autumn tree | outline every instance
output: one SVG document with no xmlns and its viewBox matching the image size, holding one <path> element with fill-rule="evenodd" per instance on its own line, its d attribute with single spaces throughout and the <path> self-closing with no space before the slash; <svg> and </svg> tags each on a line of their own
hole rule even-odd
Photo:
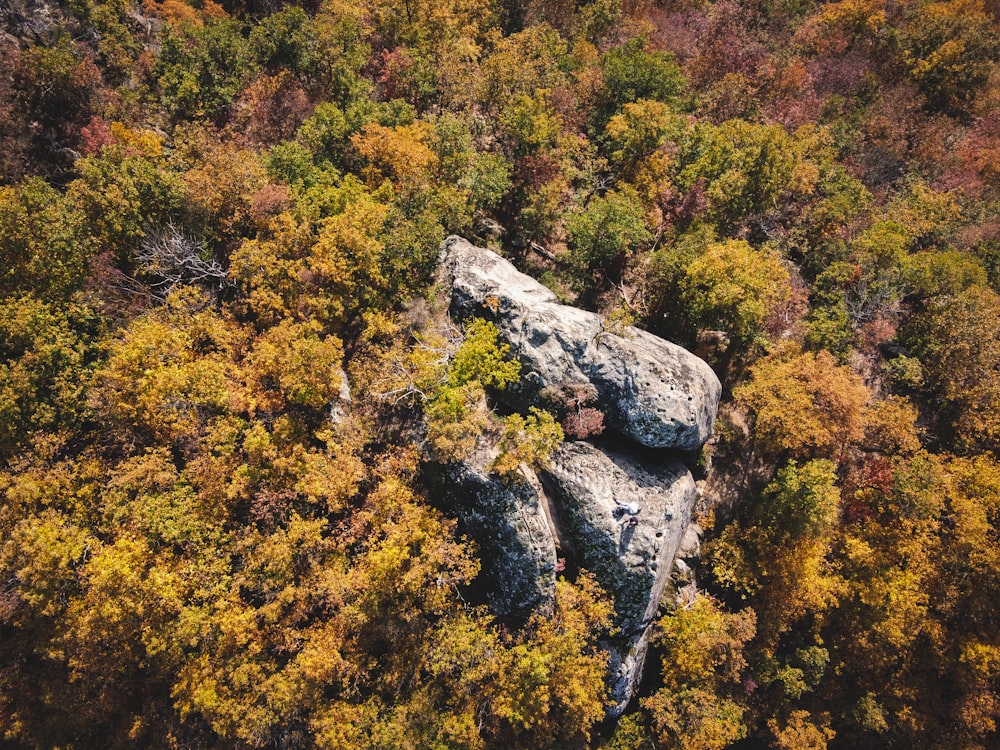
<svg viewBox="0 0 1000 750">
<path fill-rule="evenodd" d="M 143 236 L 145 227 L 151 224 L 166 224 L 179 203 L 181 190 L 177 175 L 167 164 L 162 138 L 150 130 L 130 129 L 121 124 L 112 126 L 113 142 L 103 147 L 98 154 L 76 161 L 79 176 L 68 188 L 67 197 L 82 213 L 95 253 L 108 253 L 121 267 L 129 268 L 131 246 Z"/>
<path fill-rule="evenodd" d="M 596 636 L 607 632 L 611 627 L 612 606 L 592 576 L 583 574 L 574 584 L 563 580 L 557 582 L 554 611 L 551 616 L 537 614 L 529 622 L 524 633 L 501 658 L 499 690 L 493 709 L 501 723 L 495 742 L 506 742 L 518 748 L 544 747 L 560 741 L 570 747 L 587 747 L 592 727 L 604 716 L 605 704 L 604 674 L 607 667 L 607 654 L 596 648 Z"/>
<path fill-rule="evenodd" d="M 92 310 L 79 306 L 61 309 L 29 296 L 10 296 L 0 303 L 0 413 L 0 454 L 5 460 L 13 457 L 32 435 L 41 443 L 43 434 L 83 429 L 88 414 L 86 407 L 86 386 L 91 368 L 97 358 L 93 339 L 100 329 L 100 322 Z"/>
<path fill-rule="evenodd" d="M 947 409 L 945 415 L 954 430 L 954 440 L 958 448 L 968 450 L 983 449 L 996 451 L 999 427 L 997 420 L 998 395 L 994 376 L 1000 359 L 998 336 L 1000 329 L 1000 299 L 993 291 L 985 287 L 973 286 L 950 298 L 946 297 L 930 307 L 927 312 L 914 319 L 907 336 L 923 365 L 928 389 Z"/>
<path fill-rule="evenodd" d="M 642 701 L 644 708 L 649 711 L 655 736 L 662 745 L 690 750 L 720 750 L 745 737 L 748 730 L 744 720 L 745 707 L 740 699 L 741 685 L 747 665 L 743 650 L 755 632 L 755 614 L 750 608 L 730 614 L 716 601 L 705 595 L 697 595 L 695 599 L 668 612 L 657 622 L 654 640 L 663 650 L 661 669 L 664 686 Z"/>
<path fill-rule="evenodd" d="M 499 442 L 500 454 L 490 468 L 502 474 L 509 474 L 515 471 L 523 464 L 531 468 L 543 468 L 548 465 L 549 458 L 563 440 L 563 429 L 548 412 L 532 407 L 530 416 L 524 417 L 516 413 L 504 419 L 504 426 Z"/>
<path fill-rule="evenodd" d="M 0 258 L 4 269 L 0 282 L 0 289 L 9 296 L 21 290 L 52 301 L 64 299 L 83 285 L 88 270 L 87 263 L 92 252 L 79 210 L 66 198 L 40 178 L 30 178 L 16 187 L 0 187 Z"/>
<path fill-rule="evenodd" d="M 776 479 L 764 489 L 760 503 L 747 513 L 751 516 L 744 522 L 728 527 L 711 550 L 710 557 L 713 574 L 718 582 L 745 592 L 761 617 L 762 636 L 772 640 L 768 647 L 773 648 L 778 635 L 807 614 L 816 614 L 836 603 L 837 581 L 826 561 L 839 519 L 840 495 L 832 462 L 822 459 L 799 465 L 793 462 L 779 470 Z"/>
<path fill-rule="evenodd" d="M 212 310 L 204 307 L 205 299 L 202 293 L 188 287 L 175 291 L 166 306 L 136 321 L 111 348 L 107 363 L 96 376 L 98 381 L 91 397 L 92 404 L 106 419 L 135 435 L 140 442 L 182 442 L 197 437 L 210 418 L 230 408 L 238 393 L 234 355 L 244 337 L 239 329 Z"/>
<path fill-rule="evenodd" d="M 863 434 L 864 410 L 868 394 L 862 383 L 850 369 L 841 365 L 827 352 L 797 352 L 792 349 L 765 357 L 752 367 L 749 381 L 733 391 L 736 402 L 749 410 L 754 420 L 755 446 L 771 457 L 785 456 L 801 458 L 822 457 L 837 458 Z"/>
<path fill-rule="evenodd" d="M 755 249 L 744 241 L 732 240 L 725 242 L 711 244 L 684 269 L 684 276 L 681 282 L 683 303 L 690 317 L 699 328 L 723 330 L 739 348 L 746 347 L 763 334 L 763 326 L 766 320 L 789 295 L 789 274 L 776 254 L 768 249 Z"/>
<path fill-rule="evenodd" d="M 908 72 L 918 84 L 933 106 L 960 113 L 968 107 L 989 76 L 1000 50 L 997 44 L 991 20 L 978 0 L 952 0 L 948 2 L 923 3 L 913 10 L 912 16 L 900 35 L 904 62 Z"/>
<path fill-rule="evenodd" d="M 0 57 L 7 72 L 5 83 L 0 89 L 0 140 L 6 152 L 0 160 L 0 181 L 8 185 L 30 174 L 47 175 L 63 184 L 70 178 L 74 152 L 83 149 L 86 140 L 82 131 L 98 114 L 103 75 L 95 62 L 93 53 L 67 33 L 47 34 L 44 42 L 36 35 L 28 34 L 38 41 L 30 44 L 5 43 L 0 49 Z"/>
</svg>

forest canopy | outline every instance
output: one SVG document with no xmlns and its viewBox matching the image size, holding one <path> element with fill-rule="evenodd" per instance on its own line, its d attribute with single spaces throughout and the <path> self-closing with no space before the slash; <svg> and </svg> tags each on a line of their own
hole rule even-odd
<svg viewBox="0 0 1000 750">
<path fill-rule="evenodd" d="M 1000 7 L 996 0 L 589 0 L 308 0 L 3 0 L 0 20 L 0 744 L 13 748 L 398 748 L 674 750 L 995 747 L 1000 743 Z M 495 395 L 518 382 L 521 369 L 489 321 L 447 326 L 435 275 L 440 245 L 449 233 L 495 249 L 568 302 L 601 314 L 611 332 L 633 325 L 690 348 L 709 362 L 725 386 L 715 437 L 694 457 L 704 538 L 692 580 L 663 596 L 642 693 L 621 718 L 609 721 L 605 639 L 614 633 L 615 599 L 586 568 L 561 570 L 551 610 L 507 623 L 476 598 L 479 553 L 435 490 L 434 467 L 467 457 L 483 434 L 498 436 L 497 476 L 544 463 L 561 440 L 599 435 L 604 414 L 580 400 L 570 414 L 503 411 Z"/>
</svg>

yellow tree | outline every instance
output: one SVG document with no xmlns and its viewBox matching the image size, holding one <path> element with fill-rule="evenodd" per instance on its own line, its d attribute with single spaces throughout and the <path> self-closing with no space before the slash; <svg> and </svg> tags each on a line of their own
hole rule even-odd
<svg viewBox="0 0 1000 750">
<path fill-rule="evenodd" d="M 744 347 L 763 334 L 763 325 L 770 314 L 790 296 L 789 275 L 777 254 L 768 248 L 756 249 L 741 239 L 709 244 L 704 251 L 686 266 L 682 283 L 682 294 L 685 307 L 696 325 L 703 329 L 719 329 L 728 334 L 737 346 Z"/>
<path fill-rule="evenodd" d="M 861 438 L 864 428 L 864 409 L 869 394 L 860 379 L 848 368 L 838 364 L 829 352 L 800 352 L 793 347 L 761 359 L 752 369 L 749 381 L 733 390 L 736 402 L 747 409 L 753 417 L 753 438 L 755 447 L 772 457 L 815 458 L 838 458 L 851 443 Z"/>
<path fill-rule="evenodd" d="M 749 667 L 743 653 L 746 645 L 754 636 L 756 619 L 753 609 L 746 609 L 736 613 L 727 613 L 713 598 L 699 594 L 694 600 L 667 613 L 657 623 L 654 640 L 663 649 L 662 666 L 663 687 L 641 702 L 650 713 L 653 731 L 662 746 L 688 750 L 721 750 L 746 736 L 748 728 L 744 721 L 745 707 L 739 696 L 745 670 Z"/>
<path fill-rule="evenodd" d="M 997 450 L 1000 446 L 1000 384 L 996 375 L 1000 370 L 1000 296 L 987 287 L 973 286 L 952 297 L 942 299 L 912 321 L 904 336 L 923 365 L 927 390 L 944 408 L 944 417 L 951 422 L 956 447 L 963 450 Z"/>
</svg>

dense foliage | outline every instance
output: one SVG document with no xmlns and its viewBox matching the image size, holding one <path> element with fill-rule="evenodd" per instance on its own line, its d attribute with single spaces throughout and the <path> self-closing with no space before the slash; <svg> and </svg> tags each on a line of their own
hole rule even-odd
<svg viewBox="0 0 1000 750">
<path fill-rule="evenodd" d="M 225 0 L 4 0 L 0 7 L 0 724 L 4 747 L 641 748 L 990 748 L 1000 741 L 1000 5 L 989 0 L 663 0 L 357 0 Z M 498 416 L 490 399 L 520 375 L 490 323 L 448 324 L 432 285 L 440 241 L 451 232 L 494 246 L 568 300 L 694 348 L 714 366 L 727 388 L 715 438 L 700 459 L 707 472 L 701 521 L 708 531 L 697 585 L 664 603 L 642 697 L 619 722 L 604 722 L 606 654 L 596 644 L 613 623 L 612 599 L 586 571 L 566 571 L 553 608 L 514 628 L 475 603 L 476 551 L 435 501 L 427 467 L 466 456 L 484 433 L 500 441 L 497 474 L 544 461 L 561 439 L 600 433 L 602 413 L 583 403 L 561 424 L 546 411 Z"/>
</svg>

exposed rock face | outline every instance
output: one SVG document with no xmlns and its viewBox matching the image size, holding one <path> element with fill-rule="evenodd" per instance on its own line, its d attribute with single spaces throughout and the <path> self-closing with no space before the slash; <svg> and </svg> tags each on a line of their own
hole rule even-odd
<svg viewBox="0 0 1000 750">
<path fill-rule="evenodd" d="M 620 336 L 605 330 L 599 315 L 558 303 L 552 292 L 491 251 L 476 247 L 454 235 L 444 242 L 441 264 L 450 284 L 452 312 L 460 317 L 480 316 L 494 321 L 524 367 L 520 397 L 532 401 L 543 387 L 581 385 L 594 388 L 610 424 L 643 445 L 688 450 L 698 449 L 710 436 L 722 386 L 707 364 L 682 348 L 631 326 Z"/>
<path fill-rule="evenodd" d="M 488 474 L 482 456 L 446 469 L 444 490 L 465 531 L 479 543 L 483 567 L 479 580 L 496 615 L 508 621 L 524 621 L 531 612 L 551 607 L 559 554 L 588 570 L 614 598 L 619 634 L 603 645 L 611 655 L 608 680 L 613 716 L 624 712 L 641 679 L 650 630 L 698 494 L 689 470 L 663 448 L 685 451 L 698 449 L 710 436 L 722 386 L 707 364 L 682 348 L 632 327 L 617 335 L 604 330 L 601 316 L 558 303 L 553 293 L 495 254 L 452 236 L 443 243 L 442 274 L 450 290 L 451 313 L 458 318 L 483 317 L 492 320 L 522 365 L 522 381 L 504 395 L 511 407 L 521 411 L 553 394 L 585 393 L 622 435 L 606 435 L 598 445 L 580 441 L 563 444 L 539 476 L 522 466 L 523 481 L 507 481 Z"/>
<path fill-rule="evenodd" d="M 644 629 L 656 614 L 659 601 L 671 572 L 671 565 L 689 520 L 696 493 L 694 480 L 685 465 L 668 458 L 645 464 L 621 450 L 601 450 L 586 442 L 571 442 L 563 444 L 554 455 L 548 469 L 541 474 L 542 482 L 554 499 L 564 529 L 571 540 L 577 562 L 595 573 L 615 594 L 619 625 L 624 635 L 629 636 Z"/>
<path fill-rule="evenodd" d="M 684 464 L 664 456 L 644 457 L 619 449 L 600 449 L 586 442 L 565 443 L 554 455 L 550 467 L 540 475 L 554 502 L 577 563 L 595 573 L 598 579 L 615 597 L 616 623 L 621 633 L 609 647 L 612 654 L 611 697 L 619 712 L 625 709 L 641 674 L 649 627 L 655 618 L 663 591 L 672 574 L 672 563 L 687 526 L 696 495 L 695 482 Z"/>
<path fill-rule="evenodd" d="M 447 486 L 442 488 L 461 522 L 463 531 L 477 541 L 483 565 L 477 582 L 487 591 L 487 600 L 493 612 L 502 620 L 510 622 L 525 621 L 532 612 L 550 608 L 555 589 L 556 571 L 556 544 L 545 500 L 536 481 L 508 482 L 495 475 L 489 475 L 468 461 L 448 467 Z"/>
<path fill-rule="evenodd" d="M 349 382 L 346 371 L 342 367 L 339 371 L 340 379 L 340 385 L 337 399 L 331 401 L 330 408 L 330 419 L 333 424 L 338 424 L 344 421 L 350 410 L 352 400 Z"/>
</svg>

